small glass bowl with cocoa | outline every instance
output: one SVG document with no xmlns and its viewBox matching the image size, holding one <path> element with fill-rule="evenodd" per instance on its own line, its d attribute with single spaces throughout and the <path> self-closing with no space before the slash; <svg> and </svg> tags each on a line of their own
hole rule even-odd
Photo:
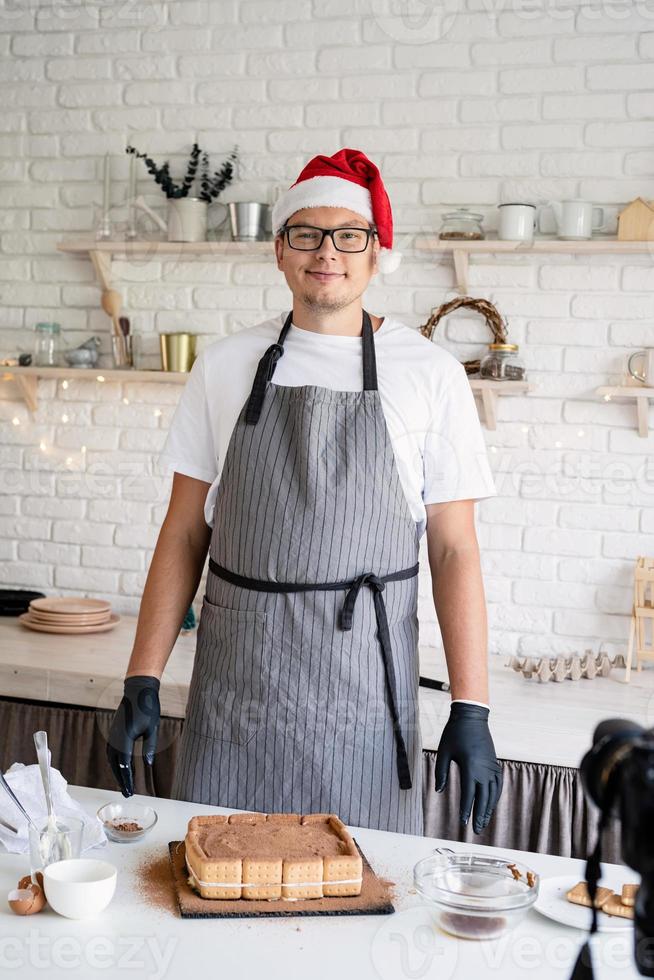
<svg viewBox="0 0 654 980">
<path fill-rule="evenodd" d="M 496 939 L 515 927 L 535 902 L 539 891 L 539 877 L 537 873 L 523 865 L 503 857 L 471 852 L 456 853 L 447 848 L 437 848 L 432 855 L 420 861 L 414 868 L 414 883 L 417 891 L 434 910 L 437 925 L 445 932 L 463 939 L 489 940 Z"/>
<path fill-rule="evenodd" d="M 143 839 L 157 823 L 157 815 L 155 810 L 149 806 L 130 801 L 123 803 L 107 803 L 98 809 L 97 815 L 103 826 L 106 836 L 112 841 L 120 843 L 128 843 Z"/>
</svg>

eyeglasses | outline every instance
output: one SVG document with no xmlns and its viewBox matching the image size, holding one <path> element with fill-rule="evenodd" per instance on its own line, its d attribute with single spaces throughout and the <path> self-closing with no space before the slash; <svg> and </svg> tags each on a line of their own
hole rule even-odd
<svg viewBox="0 0 654 980">
<path fill-rule="evenodd" d="M 286 226 L 281 229 L 282 236 L 285 232 L 290 247 L 299 250 L 314 251 L 320 249 L 326 235 L 330 237 L 335 248 L 343 252 L 362 252 L 366 250 L 371 235 L 377 233 L 374 228 L 365 229 L 358 227 L 343 227 L 335 229 L 322 229 L 314 226 L 300 225 Z"/>
</svg>

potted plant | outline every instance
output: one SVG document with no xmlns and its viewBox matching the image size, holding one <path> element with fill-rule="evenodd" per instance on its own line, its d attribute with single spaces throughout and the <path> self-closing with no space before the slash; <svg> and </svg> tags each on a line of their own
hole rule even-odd
<svg viewBox="0 0 654 980">
<path fill-rule="evenodd" d="M 168 211 L 166 224 L 147 206 L 141 197 L 135 198 L 134 205 L 149 214 L 167 234 L 168 241 L 185 242 L 206 241 L 208 219 L 208 207 L 231 182 L 238 155 L 238 145 L 234 148 L 220 169 L 210 175 L 208 154 L 195 141 L 188 161 L 184 178 L 178 183 L 172 178 L 168 160 L 160 167 L 145 153 L 139 153 L 133 145 L 126 146 L 126 152 L 144 160 L 147 169 L 164 192 L 168 200 Z M 197 178 L 200 192 L 194 197 L 190 192 Z M 227 208 L 214 228 L 219 227 L 226 218 Z"/>
</svg>

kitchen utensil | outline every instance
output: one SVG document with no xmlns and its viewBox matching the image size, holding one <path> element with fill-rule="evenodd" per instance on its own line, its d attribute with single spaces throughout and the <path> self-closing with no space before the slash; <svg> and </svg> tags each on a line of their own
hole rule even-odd
<svg viewBox="0 0 654 980">
<path fill-rule="evenodd" d="M 55 322 L 40 322 L 35 325 L 34 362 L 35 366 L 58 366 L 61 355 L 60 324 Z"/>
<path fill-rule="evenodd" d="M 117 369 L 131 368 L 133 364 L 132 339 L 131 335 L 125 335 L 121 332 L 120 336 L 112 336 L 112 351 L 114 367 Z"/>
<path fill-rule="evenodd" d="M 93 633 L 107 631 L 114 628 L 115 625 L 120 622 L 121 618 L 118 614 L 111 614 L 110 620 L 104 623 L 80 625 L 80 626 L 51 623 L 44 623 L 33 619 L 28 612 L 18 616 L 18 621 L 25 627 L 39 632 L 63 634 L 74 634 Z"/>
<path fill-rule="evenodd" d="M 160 333 L 160 340 L 163 371 L 182 372 L 190 371 L 195 359 L 196 334 L 184 332 Z"/>
<path fill-rule="evenodd" d="M 111 289 L 107 289 L 103 291 L 101 298 L 101 304 L 104 311 L 111 317 L 114 335 L 122 342 L 123 334 L 119 324 L 119 317 L 122 306 L 122 298 L 118 291 Z"/>
<path fill-rule="evenodd" d="M 71 857 L 70 843 L 62 832 L 68 832 L 70 828 L 62 822 L 58 822 L 54 812 L 50 782 L 50 753 L 48 749 L 47 735 L 46 731 L 37 731 L 33 736 L 35 746 L 44 789 L 48 814 L 48 819 L 46 831 L 41 838 L 41 847 L 44 865 Z"/>
<path fill-rule="evenodd" d="M 535 204 L 515 203 L 505 203 L 498 206 L 499 213 L 498 240 L 532 242 L 536 221 L 536 208 Z"/>
<path fill-rule="evenodd" d="M 30 608 L 44 612 L 75 614 L 81 613 L 85 614 L 111 610 L 111 605 L 109 601 L 89 598 L 59 597 L 44 597 L 33 600 L 30 604 Z"/>
<path fill-rule="evenodd" d="M 130 322 L 129 318 L 125 316 L 121 316 L 119 319 L 119 324 L 121 328 L 123 335 L 127 337 L 130 333 Z"/>
<path fill-rule="evenodd" d="M 269 209 L 269 205 L 256 202 L 232 202 L 228 204 L 230 220 L 232 241 L 248 241 L 263 240 L 266 236 L 266 223 Z"/>
<path fill-rule="evenodd" d="M 631 377 L 646 385 L 654 387 L 654 347 L 634 352 L 628 358 L 627 364 L 629 373 Z M 638 358 L 643 358 L 642 373 L 634 369 L 633 362 Z"/>
<path fill-rule="evenodd" d="M 414 868 L 414 881 L 416 889 L 434 910 L 439 927 L 448 933 L 467 939 L 495 939 L 511 929 L 520 921 L 536 900 L 539 890 L 539 877 L 534 871 L 505 857 L 471 852 L 454 853 L 450 848 L 436 848 L 433 854 L 417 863 Z"/>
<path fill-rule="evenodd" d="M 102 823 L 105 833 L 110 840 L 121 843 L 133 842 L 144 838 L 157 823 L 157 815 L 155 810 L 149 806 L 130 801 L 122 803 L 107 803 L 98 809 L 97 815 Z M 129 824 L 132 823 L 138 824 L 141 829 L 137 830 L 119 829 L 121 824 Z"/>
<path fill-rule="evenodd" d="M 483 214 L 471 211 L 466 208 L 461 208 L 442 214 L 443 223 L 438 237 L 443 240 L 480 240 L 485 238 L 482 224 L 483 220 Z"/>
<path fill-rule="evenodd" d="M 59 861 L 44 868 L 43 874 L 45 895 L 51 907 L 62 916 L 74 919 L 81 919 L 94 917 L 106 908 L 114 895 L 117 879 L 117 868 L 108 861 L 92 859 L 71 859 Z"/>
<path fill-rule="evenodd" d="M 33 820 L 22 805 L 6 779 L 0 771 L 0 783 L 27 821 L 30 826 L 38 832 L 38 828 Z"/>
<path fill-rule="evenodd" d="M 42 872 L 47 865 L 54 863 L 60 859 L 59 854 L 54 850 L 48 850 L 48 823 L 44 822 L 39 828 L 28 827 L 28 836 L 31 872 L 34 876 L 38 872 Z M 66 853 L 68 859 L 79 858 L 81 854 L 84 829 L 84 821 L 78 817 L 67 815 L 66 820 L 66 830 L 61 829 L 63 825 L 58 821 L 58 831 L 59 851 Z"/>
<path fill-rule="evenodd" d="M 593 231 L 605 231 L 605 210 L 600 207 L 594 207 L 592 203 L 581 200 L 569 200 L 561 202 L 551 201 L 546 204 L 539 214 L 538 221 L 538 227 L 542 232 L 542 225 L 541 220 L 547 208 L 553 211 L 557 228 L 557 238 L 567 240 L 584 240 L 592 238 Z M 596 222 L 593 217 L 599 212 L 602 218 Z"/>
<path fill-rule="evenodd" d="M 0 818 L 0 825 L 4 827 L 7 830 L 13 833 L 18 834 L 18 829 L 5 820 Z"/>
</svg>

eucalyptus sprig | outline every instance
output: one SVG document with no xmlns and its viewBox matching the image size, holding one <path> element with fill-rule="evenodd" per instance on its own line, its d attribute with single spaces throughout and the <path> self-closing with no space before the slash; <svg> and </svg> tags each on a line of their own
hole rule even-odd
<svg viewBox="0 0 654 980">
<path fill-rule="evenodd" d="M 208 176 L 209 159 L 207 153 L 201 150 L 196 141 L 192 148 L 185 175 L 181 183 L 176 183 L 170 175 L 170 163 L 166 160 L 160 168 L 146 153 L 139 153 L 135 147 L 130 145 L 126 147 L 126 152 L 144 160 L 147 169 L 154 177 L 155 181 L 164 192 L 167 198 L 182 198 L 187 197 L 196 177 L 200 156 L 202 160 L 202 169 L 200 199 L 210 203 L 212 199 L 217 198 L 222 190 L 230 183 L 233 175 L 233 164 L 237 158 L 237 146 L 232 152 L 220 171 L 216 171 L 214 175 Z"/>
<path fill-rule="evenodd" d="M 201 192 L 200 193 L 200 198 L 209 202 L 213 199 L 218 197 L 221 192 L 231 181 L 234 170 L 234 165 L 238 156 L 238 145 L 235 145 L 233 150 L 219 171 L 215 171 L 211 176 L 208 175 L 209 163 L 209 159 L 207 153 L 203 151 L 202 158 L 202 175 L 200 181 Z"/>
</svg>

